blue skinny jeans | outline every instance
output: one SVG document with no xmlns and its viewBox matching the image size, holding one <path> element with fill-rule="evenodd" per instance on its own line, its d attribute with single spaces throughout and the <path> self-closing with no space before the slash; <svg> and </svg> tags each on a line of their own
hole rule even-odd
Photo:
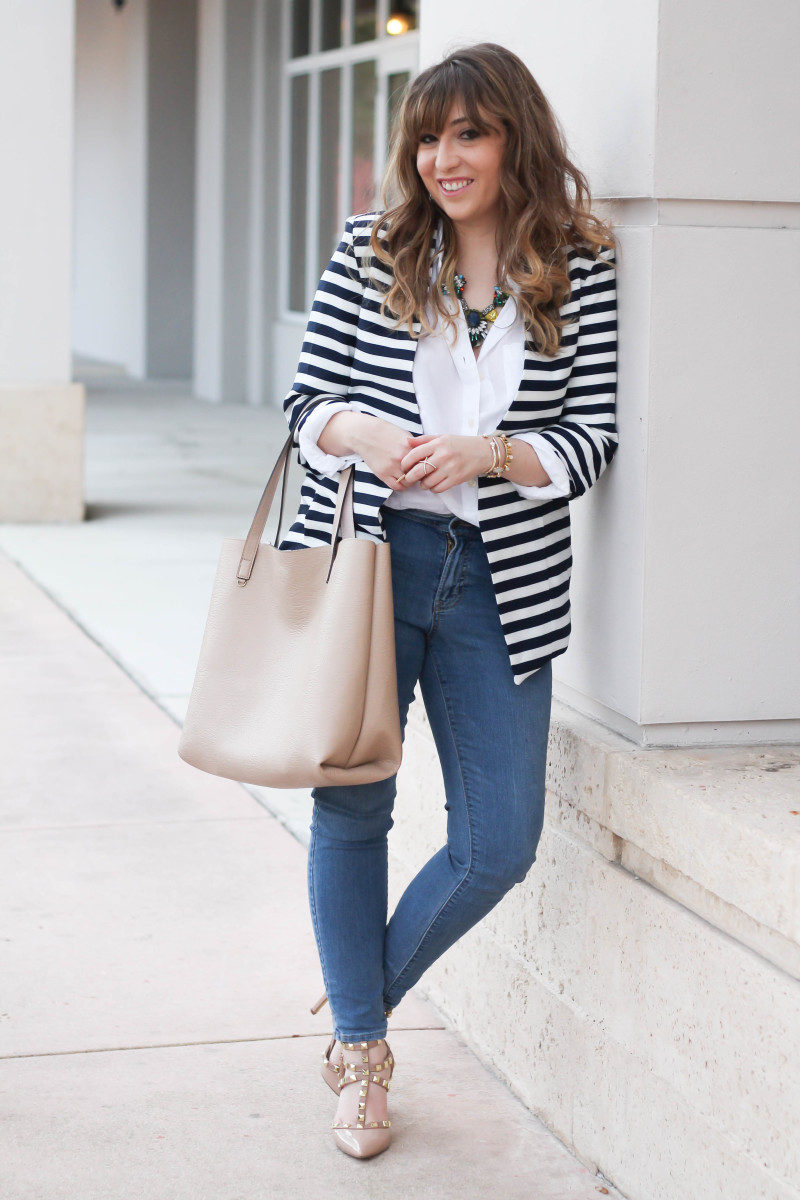
<svg viewBox="0 0 800 1200">
<path fill-rule="evenodd" d="M 314 787 L 307 878 L 311 916 L 336 1036 L 346 1042 L 384 1037 L 387 1030 L 386 1008 L 393 1009 L 432 963 L 493 908 L 512 887 L 524 879 L 534 861 L 543 823 L 546 761 L 552 689 L 551 661 L 518 685 L 514 684 L 480 529 L 453 515 L 384 506 L 383 517 L 391 551 L 399 705 L 402 732 L 418 681 L 442 770 L 446 797 L 447 841 L 407 886 L 388 922 L 388 838 L 396 792 L 396 775 L 371 784 Z"/>
</svg>

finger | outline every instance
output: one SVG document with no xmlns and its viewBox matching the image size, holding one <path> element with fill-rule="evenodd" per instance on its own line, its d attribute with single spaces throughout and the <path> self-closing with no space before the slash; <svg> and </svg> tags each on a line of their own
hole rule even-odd
<svg viewBox="0 0 800 1200">
<path fill-rule="evenodd" d="M 426 473 L 423 469 L 420 473 L 418 482 L 419 482 L 421 486 L 427 489 L 431 489 L 434 482 L 441 478 L 436 476 L 437 467 L 433 463 L 429 464 L 430 468 Z"/>
<path fill-rule="evenodd" d="M 451 475 L 445 475 L 443 479 L 439 478 L 431 488 L 431 492 L 444 492 L 449 491 L 449 488 L 457 486 L 456 485 L 457 480 L 451 479 Z"/>
<path fill-rule="evenodd" d="M 400 461 L 401 469 L 409 472 L 419 464 L 423 462 L 424 458 L 430 455 L 430 450 L 424 448 L 416 448 L 407 452 Z"/>
</svg>

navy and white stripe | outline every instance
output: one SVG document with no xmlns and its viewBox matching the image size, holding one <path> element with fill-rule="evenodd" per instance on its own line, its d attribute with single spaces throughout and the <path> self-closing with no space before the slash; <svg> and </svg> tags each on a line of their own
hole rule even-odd
<svg viewBox="0 0 800 1200">
<path fill-rule="evenodd" d="M 616 276 L 613 250 L 603 250 L 598 260 L 571 248 L 567 257 L 572 293 L 560 310 L 566 321 L 559 352 L 550 359 L 526 346 L 523 374 L 518 393 L 498 428 L 508 434 L 537 431 L 547 438 L 566 465 L 571 485 L 569 496 L 537 501 L 523 497 L 503 478 L 478 477 L 478 515 L 514 679 L 518 684 L 549 660 L 566 650 L 571 630 L 569 588 L 572 563 L 568 501 L 586 493 L 610 463 L 619 443 L 615 421 L 617 333 Z M 283 406 L 296 446 L 299 431 L 313 404 L 321 398 L 345 398 L 360 410 L 391 421 L 415 435 L 423 432 L 413 385 L 413 362 L 418 341 L 404 328 L 395 330 L 379 310 L 383 291 L 392 281 L 387 268 L 374 257 L 368 240 L 378 211 L 348 218 L 342 238 L 317 288 L 303 343 L 296 378 Z M 330 543 L 338 480 L 314 472 L 298 448 L 297 458 L 306 471 L 297 517 L 280 544 L 281 550 Z M 356 536 L 385 540 L 380 508 L 392 489 L 360 462 L 355 465 L 354 496 Z"/>
</svg>

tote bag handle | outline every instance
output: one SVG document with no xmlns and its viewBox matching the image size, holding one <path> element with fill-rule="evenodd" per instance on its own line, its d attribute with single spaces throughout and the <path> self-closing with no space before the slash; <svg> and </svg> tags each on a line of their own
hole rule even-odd
<svg viewBox="0 0 800 1200">
<path fill-rule="evenodd" d="M 250 578 L 254 563 L 274 498 L 279 475 L 282 471 L 282 486 L 275 545 L 279 543 L 288 476 L 291 463 L 291 452 L 294 434 L 290 433 L 277 459 L 263 492 L 246 538 L 237 571 L 237 584 L 245 586 Z M 325 582 L 329 581 L 337 549 L 337 538 L 341 530 L 343 536 L 355 538 L 354 509 L 354 463 L 341 471 L 333 520 L 330 561 Z"/>
</svg>

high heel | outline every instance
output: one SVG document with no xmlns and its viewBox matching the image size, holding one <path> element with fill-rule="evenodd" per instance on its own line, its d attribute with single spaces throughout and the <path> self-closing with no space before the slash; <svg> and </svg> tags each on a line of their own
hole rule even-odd
<svg viewBox="0 0 800 1200">
<path fill-rule="evenodd" d="M 322 1056 L 321 1074 L 323 1079 L 335 1094 L 339 1095 L 339 1082 L 343 1053 L 340 1043 L 334 1034 Z M 327 1001 L 327 994 L 323 993 L 319 1000 L 310 1008 L 312 1014 L 318 1013 Z M 332 1060 L 331 1056 L 337 1044 L 339 1048 L 338 1062 Z M 386 1018 L 392 1015 L 392 1009 L 385 1009 Z"/>
<path fill-rule="evenodd" d="M 388 1044 L 383 1037 L 366 1042 L 354 1043 L 343 1043 L 343 1057 L 339 1071 L 338 1090 L 355 1083 L 360 1083 L 356 1121 L 333 1121 L 331 1126 L 337 1146 L 350 1156 L 361 1158 L 373 1157 L 388 1148 L 391 1141 L 391 1123 L 389 1119 L 379 1121 L 367 1120 L 366 1111 L 370 1084 L 376 1084 L 388 1090 L 394 1067 L 394 1059 Z M 381 1062 L 371 1063 L 369 1059 L 369 1050 L 379 1046 L 385 1047 L 385 1056 Z M 360 1062 L 352 1061 L 346 1053 L 357 1049 L 361 1051 Z"/>
<path fill-rule="evenodd" d="M 327 1048 L 322 1054 L 323 1062 L 321 1072 L 323 1078 L 334 1093 L 339 1094 L 339 1079 L 342 1066 L 343 1051 L 340 1055 L 339 1063 L 337 1064 L 331 1061 L 331 1055 L 338 1042 L 334 1034 Z"/>
</svg>

